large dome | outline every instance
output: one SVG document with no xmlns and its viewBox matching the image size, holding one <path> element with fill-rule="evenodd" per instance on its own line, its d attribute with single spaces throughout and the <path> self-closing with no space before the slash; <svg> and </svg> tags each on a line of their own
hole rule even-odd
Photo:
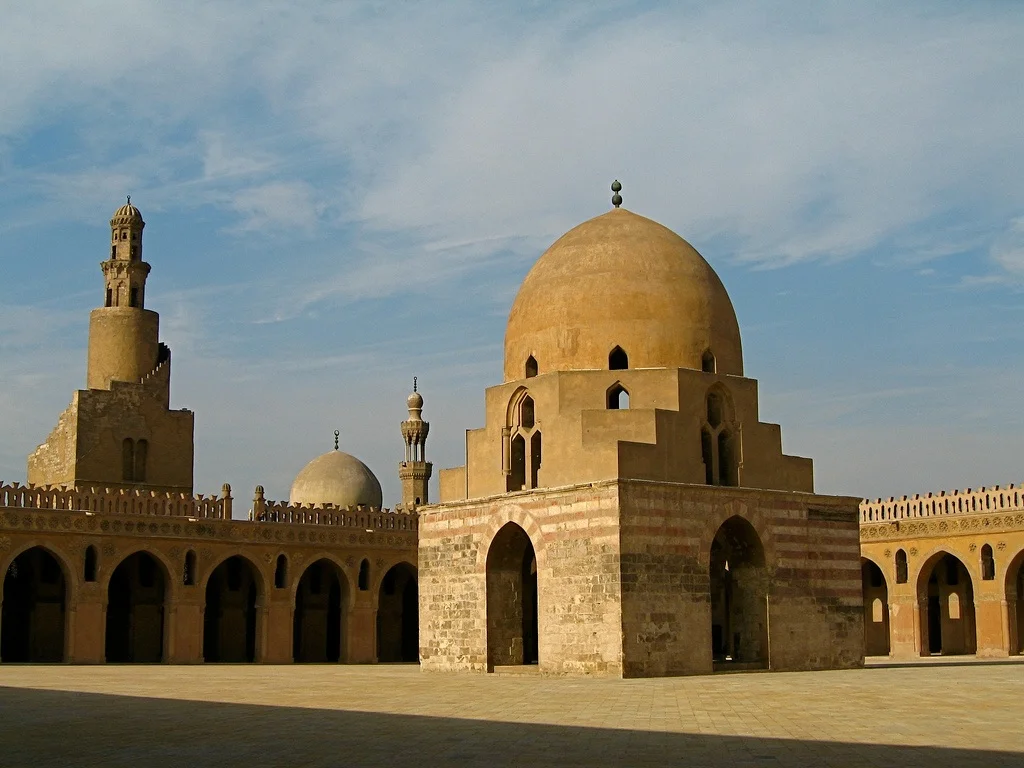
<svg viewBox="0 0 1024 768">
<path fill-rule="evenodd" d="M 382 505 L 382 490 L 379 482 L 370 469 L 356 457 L 338 450 L 333 450 L 309 462 L 297 475 L 291 489 L 290 503 L 311 505 L 330 504 L 340 507 L 355 506 L 361 504 L 379 509 Z"/>
<path fill-rule="evenodd" d="M 539 374 L 557 370 L 608 369 L 610 353 L 618 346 L 628 355 L 628 368 L 690 368 L 700 370 L 706 351 L 713 353 L 717 372 L 742 375 L 742 352 L 738 324 L 730 298 L 715 271 L 691 245 L 663 225 L 618 207 L 570 230 L 547 250 L 528 273 L 512 305 L 505 335 L 505 381 L 523 379 L 528 358 L 534 356 Z"/>
</svg>

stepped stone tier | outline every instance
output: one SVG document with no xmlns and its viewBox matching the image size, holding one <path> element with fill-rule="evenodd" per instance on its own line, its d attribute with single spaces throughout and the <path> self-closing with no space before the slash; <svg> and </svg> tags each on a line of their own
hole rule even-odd
<svg viewBox="0 0 1024 768">
<path fill-rule="evenodd" d="M 703 673 L 718 669 L 799 669 L 852 667 L 862 664 L 864 629 L 859 567 L 858 499 L 814 494 L 812 461 L 783 454 L 780 428 L 758 420 L 757 381 L 743 377 L 741 341 L 733 306 L 717 274 L 692 246 L 662 225 L 619 207 L 622 199 L 615 187 L 614 209 L 572 229 L 545 252 L 526 277 L 511 307 L 505 338 L 504 382 L 485 391 L 485 426 L 466 432 L 466 465 L 440 472 L 440 501 L 420 508 L 419 535 L 421 656 L 423 668 L 487 670 L 510 665 L 535 664 L 545 673 L 641 676 Z"/>
<path fill-rule="evenodd" d="M 860 506 L 866 653 L 901 659 L 932 655 L 976 654 L 990 658 L 1024 653 L 1024 487 L 1019 483 L 863 501 Z"/>
</svg>

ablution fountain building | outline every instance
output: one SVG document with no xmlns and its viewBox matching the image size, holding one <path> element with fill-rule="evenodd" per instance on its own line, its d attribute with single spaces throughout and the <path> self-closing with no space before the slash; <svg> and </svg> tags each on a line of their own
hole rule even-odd
<svg viewBox="0 0 1024 768">
<path fill-rule="evenodd" d="M 431 504 L 422 395 L 414 390 L 406 405 L 400 503 L 384 509 L 380 483 L 366 464 L 336 448 L 310 462 L 297 476 L 287 503 L 268 500 L 257 486 L 248 516 L 235 516 L 231 487 L 211 496 L 193 494 L 193 413 L 170 408 L 171 350 L 159 340 L 159 317 L 146 307 L 141 213 L 129 202 L 113 215 L 102 304 L 90 317 L 87 382 L 28 461 L 28 485 L 0 485 L 0 662 L 419 662 L 425 670 L 491 670 L 528 665 L 544 673 L 637 677 L 751 669 L 802 670 L 860 666 L 866 654 L 906 658 L 937 653 L 1016 654 L 1024 639 L 1024 498 L 1018 486 L 871 502 L 814 493 L 811 460 L 783 454 L 779 426 L 759 421 L 757 382 L 744 374 L 739 328 L 729 296 L 711 266 L 685 240 L 661 225 L 622 208 L 617 182 L 611 210 L 568 231 L 541 256 L 519 288 L 506 328 L 503 381 L 485 391 L 485 423 L 467 433 L 465 466 L 439 472 L 440 500 Z"/>
</svg>

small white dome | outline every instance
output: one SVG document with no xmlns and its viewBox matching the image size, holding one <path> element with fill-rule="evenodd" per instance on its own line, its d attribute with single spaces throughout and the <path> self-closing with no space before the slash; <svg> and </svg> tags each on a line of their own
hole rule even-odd
<svg viewBox="0 0 1024 768">
<path fill-rule="evenodd" d="M 291 504 L 317 505 L 328 504 L 343 507 L 362 505 L 379 509 L 382 505 L 382 491 L 379 481 L 370 469 L 356 457 L 338 450 L 333 450 L 311 461 L 298 473 L 291 488 L 290 497 Z"/>
</svg>

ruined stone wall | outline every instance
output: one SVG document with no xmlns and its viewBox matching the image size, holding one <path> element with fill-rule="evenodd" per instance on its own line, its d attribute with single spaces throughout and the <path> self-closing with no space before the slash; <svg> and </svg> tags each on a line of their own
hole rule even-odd
<svg viewBox="0 0 1024 768">
<path fill-rule="evenodd" d="M 544 673 L 586 673 L 618 676 L 622 674 L 617 495 L 613 484 L 605 483 L 500 496 L 420 508 L 420 656 L 425 670 L 487 670 L 487 560 L 489 547 L 501 528 L 511 522 L 521 527 L 529 537 L 537 557 L 539 666 Z"/>
<path fill-rule="evenodd" d="M 76 391 L 69 406 L 60 414 L 57 424 L 43 443 L 38 446 L 28 458 L 27 467 L 27 479 L 30 484 L 41 486 L 51 485 L 55 486 L 74 485 L 77 454 L 77 434 L 79 393 Z"/>
<path fill-rule="evenodd" d="M 855 499 L 744 489 L 620 481 L 623 634 L 626 676 L 708 673 L 712 670 L 709 576 L 711 544 L 721 524 L 735 515 L 751 523 L 764 548 L 768 579 L 767 634 L 769 667 L 774 670 L 841 668 L 863 663 L 862 601 Z"/>
</svg>

